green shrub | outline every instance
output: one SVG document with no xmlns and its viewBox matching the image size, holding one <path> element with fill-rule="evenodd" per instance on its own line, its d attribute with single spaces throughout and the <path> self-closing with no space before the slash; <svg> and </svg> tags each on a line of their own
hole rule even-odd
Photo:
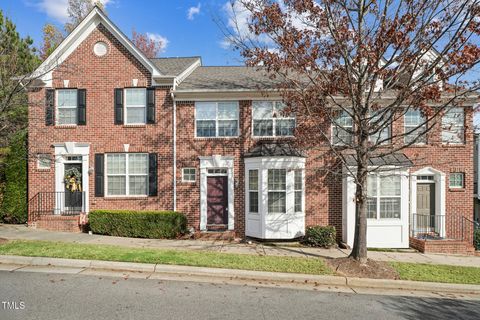
<svg viewBox="0 0 480 320">
<path fill-rule="evenodd" d="M 302 244 L 314 247 L 323 247 L 328 248 L 336 244 L 336 232 L 335 227 L 331 226 L 313 226 L 307 228 L 305 235 L 302 240 Z"/>
<path fill-rule="evenodd" d="M 475 229 L 474 234 L 474 245 L 476 249 L 476 250 L 480 250 L 480 228 L 476 228 L 478 229 Z"/>
<path fill-rule="evenodd" d="M 145 238 L 150 238 L 154 239 L 163 238 L 175 238 L 187 232 L 187 220 L 185 215 L 181 213 L 172 211 L 141 211 L 119 210 L 96 210 L 89 213 L 89 224 L 90 228 L 93 233 L 115 236 Z"/>
<path fill-rule="evenodd" d="M 27 158 L 26 139 L 27 135 L 25 130 L 22 130 L 14 135 L 11 140 L 3 164 L 5 183 L 3 189 L 3 195 L 0 213 L 0 221 L 7 223 L 25 223 L 27 220 L 27 172 L 26 168 L 27 162 Z"/>
</svg>

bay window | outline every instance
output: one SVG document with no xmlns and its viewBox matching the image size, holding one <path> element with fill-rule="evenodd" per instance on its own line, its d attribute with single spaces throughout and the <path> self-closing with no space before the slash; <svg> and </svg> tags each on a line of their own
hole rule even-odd
<svg viewBox="0 0 480 320">
<path fill-rule="evenodd" d="M 442 120 L 442 142 L 445 143 L 460 144 L 464 142 L 464 108 L 451 108 L 443 115 Z"/>
<path fill-rule="evenodd" d="M 77 101 L 77 89 L 58 89 L 57 92 L 57 125 L 77 125 L 77 113 L 78 115 L 77 106 L 78 108 Z"/>
<path fill-rule="evenodd" d="M 268 213 L 286 213 L 286 169 L 268 169 Z"/>
<path fill-rule="evenodd" d="M 409 109 L 404 116 L 404 130 L 405 134 L 404 139 L 405 144 L 415 143 L 422 144 L 426 143 L 426 138 L 425 134 L 426 129 L 425 118 L 422 113 L 420 109 Z"/>
<path fill-rule="evenodd" d="M 127 196 L 148 195 L 148 154 L 132 153 L 120 153 L 118 154 L 107 154 L 106 168 L 107 176 L 107 195 L 112 196 Z"/>
<path fill-rule="evenodd" d="M 258 180 L 258 170 L 249 170 L 249 177 L 248 175 L 249 183 L 248 182 L 249 190 L 249 212 L 254 213 L 258 213 L 259 211 L 259 206 L 258 201 L 259 203 Z"/>
<path fill-rule="evenodd" d="M 259 137 L 272 136 L 293 136 L 295 127 L 295 117 L 284 113 L 286 105 L 279 101 L 253 101 L 252 104 L 253 132 L 253 136 Z"/>
<path fill-rule="evenodd" d="M 125 124 L 146 124 L 146 88 L 126 88 L 125 91 L 125 105 L 126 113 Z"/>
<path fill-rule="evenodd" d="M 294 211 L 297 212 L 302 212 L 303 210 L 303 183 L 302 170 L 296 169 L 298 170 L 294 170 Z"/>
<path fill-rule="evenodd" d="M 239 115 L 238 106 L 238 102 L 197 102 L 195 105 L 196 137 L 234 137 L 238 136 L 238 129 L 239 123 L 238 119 Z"/>
<path fill-rule="evenodd" d="M 373 174 L 368 176 L 367 181 L 367 219 L 401 219 L 401 177 L 399 176 L 375 175 Z"/>
</svg>

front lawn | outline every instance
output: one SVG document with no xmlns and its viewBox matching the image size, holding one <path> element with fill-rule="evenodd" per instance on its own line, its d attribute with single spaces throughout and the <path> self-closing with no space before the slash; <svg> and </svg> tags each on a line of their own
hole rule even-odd
<svg viewBox="0 0 480 320">
<path fill-rule="evenodd" d="M 115 246 L 66 243 L 43 241 L 25 241 L 18 240 L 0 244 L 0 255 L 8 255 L 31 256 L 76 259 L 116 261 L 146 263 L 222 268 L 262 271 L 325 275 L 333 273 L 321 259 L 316 259 L 274 256 L 264 256 L 240 254 L 219 253 L 215 252 L 153 249 L 130 248 Z"/>
<path fill-rule="evenodd" d="M 455 266 L 445 265 L 417 264 L 413 263 L 392 262 L 390 263 L 397 271 L 401 279 L 404 280 L 425 281 L 430 282 L 456 283 L 463 284 L 480 284 L 480 268 L 474 267 Z"/>
</svg>

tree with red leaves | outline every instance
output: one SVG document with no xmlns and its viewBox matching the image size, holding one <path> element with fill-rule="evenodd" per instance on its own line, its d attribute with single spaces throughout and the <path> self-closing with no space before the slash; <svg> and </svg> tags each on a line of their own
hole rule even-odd
<svg viewBox="0 0 480 320">
<path fill-rule="evenodd" d="M 441 116 L 454 107 L 470 106 L 478 102 L 478 65 L 480 61 L 480 0 L 238 0 L 232 2 L 229 10 L 232 15 L 224 30 L 229 41 L 245 57 L 247 65 L 265 70 L 271 77 L 279 80 L 279 89 L 290 113 L 295 112 L 297 120 L 296 137 L 298 143 L 323 156 L 325 164 L 332 163 L 328 170 L 348 177 L 355 182 L 355 230 L 353 247 L 350 257 L 361 264 L 367 261 L 367 232 L 368 174 L 392 169 L 379 165 L 375 167 L 368 165 L 374 157 L 388 157 L 419 142 L 440 143 L 429 133 L 441 124 Z M 392 132 L 391 124 L 409 112 L 420 112 L 422 120 L 401 132 Z M 355 166 L 347 165 L 347 158 L 355 160 Z"/>
<path fill-rule="evenodd" d="M 144 53 L 147 58 L 154 58 L 159 56 L 166 44 L 164 39 L 158 39 L 155 37 L 150 36 L 146 32 L 145 34 L 139 33 L 132 29 L 132 41 L 136 47 L 140 49 Z"/>
</svg>

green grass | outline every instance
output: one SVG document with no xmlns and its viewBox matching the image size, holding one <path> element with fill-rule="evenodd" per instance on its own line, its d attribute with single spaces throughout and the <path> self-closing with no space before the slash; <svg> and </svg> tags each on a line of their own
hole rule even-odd
<svg viewBox="0 0 480 320">
<path fill-rule="evenodd" d="M 424 281 L 431 282 L 455 283 L 464 284 L 480 284 L 480 268 L 474 267 L 455 266 L 445 265 L 416 264 L 412 263 L 391 262 L 390 264 L 398 271 L 399 275 L 402 280 Z"/>
<path fill-rule="evenodd" d="M 27 241 L 15 240 L 0 245 L 0 255 L 12 255 L 78 259 L 114 261 L 164 264 L 208 267 L 277 272 L 299 273 L 324 275 L 333 273 L 321 259 L 253 255 L 220 253 L 204 251 L 191 251 L 173 250 L 132 248 L 104 245 L 96 245 L 39 241 Z"/>
</svg>

